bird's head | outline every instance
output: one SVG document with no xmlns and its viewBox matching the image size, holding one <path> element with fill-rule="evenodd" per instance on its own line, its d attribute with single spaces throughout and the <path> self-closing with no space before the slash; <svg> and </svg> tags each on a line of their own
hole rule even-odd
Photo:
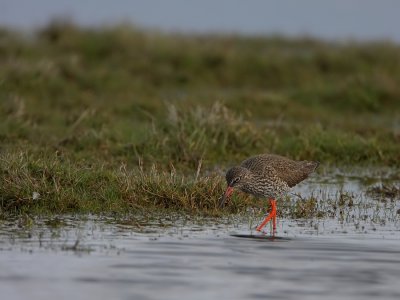
<svg viewBox="0 0 400 300">
<path fill-rule="evenodd" d="M 225 204 L 226 200 L 230 197 L 233 192 L 234 187 L 235 188 L 239 188 L 239 189 L 243 186 L 250 180 L 251 176 L 251 172 L 247 169 L 239 166 L 235 166 L 228 170 L 226 174 L 227 187 L 226 191 L 222 197 L 220 202 L 219 207 L 223 207 Z"/>
</svg>

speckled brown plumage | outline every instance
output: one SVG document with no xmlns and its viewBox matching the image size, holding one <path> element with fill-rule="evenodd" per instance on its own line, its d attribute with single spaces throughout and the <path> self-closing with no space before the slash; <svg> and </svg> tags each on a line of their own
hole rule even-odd
<svg viewBox="0 0 400 300">
<path fill-rule="evenodd" d="M 254 195 L 258 197 L 263 197 L 275 199 L 284 196 L 289 190 L 289 189 L 305 179 L 318 167 L 319 163 L 311 161 L 295 161 L 288 158 L 277 155 L 269 154 L 262 154 L 247 159 L 238 166 L 231 168 L 226 174 L 226 179 L 229 186 L 238 188 L 244 192 Z"/>
<path fill-rule="evenodd" d="M 294 186 L 308 177 L 318 167 L 319 163 L 311 161 L 295 161 L 278 155 L 268 154 L 262 154 L 247 159 L 238 166 L 232 167 L 226 174 L 226 179 L 228 186 L 225 193 L 221 199 L 220 208 L 224 205 L 227 198 L 229 198 L 235 188 L 242 190 L 243 192 L 251 194 L 257 197 L 264 197 L 270 200 L 271 211 L 261 224 L 255 228 L 261 232 L 267 223 L 272 221 L 272 236 L 276 231 L 276 226 L 277 210 L 276 199 L 284 196 Z"/>
</svg>

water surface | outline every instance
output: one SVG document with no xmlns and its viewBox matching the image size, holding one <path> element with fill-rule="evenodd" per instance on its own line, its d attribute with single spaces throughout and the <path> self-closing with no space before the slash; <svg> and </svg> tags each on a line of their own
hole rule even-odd
<svg viewBox="0 0 400 300">
<path fill-rule="evenodd" d="M 328 180 L 321 177 L 309 181 L 299 186 L 294 192 L 302 196 L 312 193 L 328 200 L 345 191 L 361 203 L 347 208 L 343 218 L 339 216 L 296 220 L 280 219 L 278 223 L 279 236 L 285 238 L 273 241 L 261 238 L 237 238 L 233 234 L 256 234 L 253 229 L 262 218 L 249 212 L 234 217 L 214 219 L 178 215 L 160 216 L 134 216 L 124 219 L 88 216 L 84 217 L 66 216 L 48 219 L 42 218 L 28 222 L 20 219 L 0 222 L 0 291 L 3 299 L 157 299 L 310 299 L 400 299 L 400 230 L 397 200 L 374 199 L 363 192 L 368 185 L 390 179 L 361 176 L 343 177 L 337 176 Z M 360 210 L 367 214 L 365 218 L 356 214 Z"/>
</svg>

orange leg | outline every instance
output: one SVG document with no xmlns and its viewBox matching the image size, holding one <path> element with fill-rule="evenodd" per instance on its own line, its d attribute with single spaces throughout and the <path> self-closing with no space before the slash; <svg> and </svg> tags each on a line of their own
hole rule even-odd
<svg viewBox="0 0 400 300">
<path fill-rule="evenodd" d="M 277 213 L 276 200 L 272 199 L 270 199 L 271 210 L 267 217 L 264 220 L 256 229 L 258 231 L 262 231 L 266 224 L 272 220 L 273 228 L 272 235 L 274 235 L 276 231 L 276 217 Z"/>
<path fill-rule="evenodd" d="M 276 232 L 276 219 L 277 213 L 276 200 L 273 200 L 274 209 L 273 224 L 273 236 Z"/>
</svg>

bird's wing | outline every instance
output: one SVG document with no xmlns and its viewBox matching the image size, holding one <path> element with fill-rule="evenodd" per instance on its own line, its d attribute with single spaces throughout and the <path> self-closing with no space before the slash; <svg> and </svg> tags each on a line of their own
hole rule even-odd
<svg viewBox="0 0 400 300">
<path fill-rule="evenodd" d="M 288 184 L 289 187 L 292 187 L 299 183 L 305 179 L 318 167 L 319 163 L 311 161 L 295 161 L 285 157 L 277 155 L 267 154 L 262 154 L 248 159 L 243 162 L 242 166 L 247 168 L 253 172 L 258 174 L 262 176 L 268 176 L 271 172 L 271 166 L 275 171 L 275 175 Z"/>
</svg>

